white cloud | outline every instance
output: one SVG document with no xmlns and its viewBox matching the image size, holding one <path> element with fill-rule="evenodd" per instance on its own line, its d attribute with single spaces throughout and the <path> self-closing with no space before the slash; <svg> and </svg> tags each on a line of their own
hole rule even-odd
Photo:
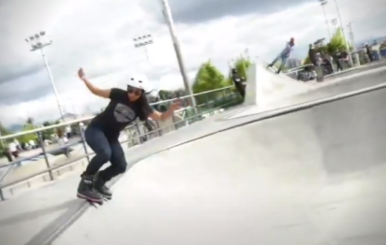
<svg viewBox="0 0 386 245">
<path fill-rule="evenodd" d="M 27 53 L 28 47 L 22 42 L 24 37 L 45 26 L 54 40 L 54 45 L 46 49 L 58 90 L 61 96 L 61 102 L 66 111 L 80 114 L 85 110 L 96 110 L 106 104 L 107 102 L 92 96 L 75 76 L 77 68 L 84 67 L 91 77 L 97 77 L 91 81 L 100 86 L 107 87 L 117 86 L 124 87 L 128 73 L 143 73 L 150 77 L 153 88 L 174 89 L 183 86 L 175 54 L 167 26 L 157 21 L 161 13 L 158 5 L 151 4 L 147 1 L 99 0 L 65 3 L 61 0 L 56 0 L 51 3 L 49 13 L 47 8 L 40 11 L 52 14 L 26 19 L 16 18 L 21 12 L 9 19 L 9 24 L 20 27 L 7 40 L 7 47 L 12 47 L 5 54 L 6 59 L 1 59 L 0 65 L 12 62 L 27 65 L 43 63 L 38 53 Z M 250 57 L 258 56 L 270 60 L 290 37 L 295 37 L 297 44 L 294 55 L 303 58 L 307 44 L 321 37 L 327 36 L 322 9 L 315 2 L 268 15 L 251 14 L 242 16 L 229 16 L 207 22 L 195 24 L 180 24 L 176 25 L 186 67 L 192 80 L 196 70 L 202 62 L 210 60 L 226 74 L 229 60 L 237 56 L 248 48 Z M 0 104 L 1 122 L 7 125 L 22 122 L 29 116 L 41 120 L 58 118 L 59 114 L 53 93 L 22 103 Z M 375 0 L 371 10 L 368 2 L 357 0 L 340 0 L 343 21 L 347 23 L 352 20 L 356 38 L 360 39 L 369 36 L 379 36 L 385 33 L 385 29 L 380 25 L 372 28 L 363 24 L 369 13 L 385 16 L 385 5 L 374 8 Z M 50 90 L 50 84 L 44 69 L 35 74 L 1 85 L 0 90 L 6 89 L 12 97 L 20 97 L 36 88 Z M 145 51 L 134 48 L 132 38 L 151 32 L 155 43 L 148 47 L 150 62 L 146 60 Z M 337 15 L 332 1 L 326 8 L 329 18 L 333 18 Z M 13 12 L 21 0 L 7 10 Z M 30 0 L 33 2 L 43 4 L 42 0 Z"/>
</svg>

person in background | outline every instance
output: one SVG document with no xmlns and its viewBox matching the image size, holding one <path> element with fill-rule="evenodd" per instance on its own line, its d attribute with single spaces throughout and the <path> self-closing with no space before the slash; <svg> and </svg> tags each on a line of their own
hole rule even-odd
<svg viewBox="0 0 386 245">
<path fill-rule="evenodd" d="M 315 69 L 319 66 L 318 64 L 317 57 L 317 53 L 313 45 L 311 44 L 309 44 L 309 49 L 308 53 L 309 59 L 311 63 L 314 66 L 310 67 L 310 72 L 311 70 L 315 78 L 317 75 Z"/>
<path fill-rule="evenodd" d="M 19 157 L 19 154 L 16 143 L 13 141 L 9 143 L 8 147 L 9 151 L 15 159 Z"/>
<path fill-rule="evenodd" d="M 289 58 L 295 44 L 294 38 L 292 37 L 289 42 L 287 42 L 285 47 L 282 51 L 268 66 L 269 67 L 273 67 L 275 64 L 279 59 L 281 60 L 281 64 L 277 72 L 275 73 L 279 74 L 286 64 L 288 58 Z"/>
<path fill-rule="evenodd" d="M 52 141 L 48 139 L 44 139 L 44 145 L 47 146 L 51 145 L 52 143 Z"/>
<path fill-rule="evenodd" d="M 83 122 L 80 122 L 78 126 L 79 126 L 79 130 L 81 131 L 79 133 L 83 139 L 84 135 L 84 134 L 86 127 Z"/>
<path fill-rule="evenodd" d="M 31 139 L 28 143 L 31 148 L 32 149 L 36 149 L 37 147 L 37 145 L 35 141 Z"/>
<path fill-rule="evenodd" d="M 334 71 L 331 61 L 331 57 L 327 54 L 324 54 L 323 57 L 323 61 L 322 63 L 324 67 L 327 74 L 331 74 L 335 72 Z"/>
<path fill-rule="evenodd" d="M 343 49 L 342 49 L 340 53 L 341 53 L 341 58 L 344 63 L 347 69 L 348 68 L 350 67 L 349 55 L 347 51 Z"/>
<path fill-rule="evenodd" d="M 334 57 L 333 57 L 337 66 L 336 72 L 337 71 L 343 71 L 343 68 L 341 64 L 342 55 L 341 52 L 339 52 L 339 51 L 335 53 Z"/>
<path fill-rule="evenodd" d="M 316 53 L 317 53 L 313 45 L 311 44 L 309 44 L 309 49 L 308 54 L 310 62 L 315 66 L 317 66 L 317 60 Z"/>
<path fill-rule="evenodd" d="M 86 129 L 86 128 L 83 122 L 80 122 L 79 125 L 80 130 L 83 131 Z"/>
<path fill-rule="evenodd" d="M 68 140 L 66 136 L 64 134 L 62 129 L 58 128 L 57 130 L 58 140 L 59 147 L 63 150 L 63 154 L 68 158 L 70 157 L 70 152 L 68 144 Z"/>
<path fill-rule="evenodd" d="M 231 71 L 231 77 L 234 84 L 236 88 L 244 100 L 245 96 L 245 87 L 243 83 L 246 80 L 241 77 L 240 76 L 235 68 L 234 67 Z"/>
<path fill-rule="evenodd" d="M 70 125 L 67 125 L 65 129 L 66 133 L 66 135 L 67 139 L 71 139 L 72 135 L 72 129 Z"/>
<path fill-rule="evenodd" d="M 374 60 L 372 55 L 372 51 L 371 47 L 367 44 L 365 46 L 365 50 L 370 62 L 373 62 Z"/>
<path fill-rule="evenodd" d="M 22 149 L 19 141 L 15 138 L 13 142 L 15 143 L 18 150 L 19 151 L 23 150 Z"/>
</svg>

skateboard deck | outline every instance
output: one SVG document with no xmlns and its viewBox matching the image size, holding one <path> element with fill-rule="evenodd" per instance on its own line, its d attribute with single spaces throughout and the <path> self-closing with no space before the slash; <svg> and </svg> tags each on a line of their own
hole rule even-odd
<svg viewBox="0 0 386 245">
<path fill-rule="evenodd" d="M 275 67 L 271 67 L 267 66 L 267 69 L 272 72 L 277 73 L 277 69 Z"/>
<path fill-rule="evenodd" d="M 95 208 L 99 208 L 98 207 L 103 205 L 103 202 L 95 202 L 88 200 L 84 200 L 87 202 L 92 206 Z"/>
<path fill-rule="evenodd" d="M 96 208 L 98 208 L 98 207 L 103 205 L 105 201 L 106 202 L 107 202 L 111 200 L 113 198 L 105 196 L 102 195 L 103 200 L 99 201 L 96 201 L 84 198 L 85 197 L 77 196 L 77 198 L 83 200 L 87 202 L 92 206 Z"/>
</svg>

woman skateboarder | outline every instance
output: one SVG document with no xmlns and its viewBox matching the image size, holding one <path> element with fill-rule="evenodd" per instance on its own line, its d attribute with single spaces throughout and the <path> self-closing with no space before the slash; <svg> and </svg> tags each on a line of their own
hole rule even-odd
<svg viewBox="0 0 386 245">
<path fill-rule="evenodd" d="M 164 120 L 169 118 L 173 115 L 174 111 L 180 107 L 179 102 L 172 104 L 168 110 L 163 113 L 153 110 L 150 106 L 144 93 L 143 80 L 137 77 L 133 77 L 129 79 L 126 91 L 118 88 L 106 89 L 101 89 L 93 85 L 86 77 L 82 68 L 78 70 L 78 75 L 92 94 L 111 100 L 105 110 L 92 119 L 84 133 L 86 142 L 96 154 L 91 160 L 85 171 L 81 176 L 81 180 L 78 187 L 77 197 L 93 202 L 102 203 L 104 198 L 111 199 L 112 193 L 104 184 L 116 176 L 125 172 L 127 164 L 123 150 L 118 140 L 121 131 L 138 118 L 143 121 L 150 117 L 152 120 Z M 112 165 L 101 171 L 99 171 L 102 166 L 109 161 Z"/>
</svg>

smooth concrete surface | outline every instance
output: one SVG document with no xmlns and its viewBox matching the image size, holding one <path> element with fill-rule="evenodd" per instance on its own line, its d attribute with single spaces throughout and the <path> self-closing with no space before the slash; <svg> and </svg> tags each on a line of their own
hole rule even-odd
<svg viewBox="0 0 386 245">
<path fill-rule="evenodd" d="M 377 84 L 385 82 L 386 66 L 386 62 L 379 62 L 343 72 L 331 76 L 323 82 L 310 82 L 306 83 L 294 80 L 286 75 L 280 74 L 276 74 L 271 71 L 262 63 L 257 62 L 248 69 L 248 76 L 246 96 L 244 102 L 244 106 L 254 106 L 255 113 L 272 109 L 281 106 L 292 105 L 298 103 L 300 103 L 298 97 L 304 97 L 309 98 L 309 93 L 315 91 L 323 91 L 322 88 L 329 87 L 331 88 L 329 90 L 336 90 L 335 86 L 347 86 L 352 86 L 351 83 L 362 83 L 362 86 L 372 86 L 368 84 Z M 330 91 L 324 96 L 332 96 Z"/>
<path fill-rule="evenodd" d="M 99 209 L 89 209 L 52 244 L 57 245 L 80 244 L 110 244 L 124 245 L 129 243 L 139 245 L 163 244 L 176 245 L 216 244 L 231 245 L 255 244 L 276 245 L 288 244 L 305 245 L 386 245 L 386 188 L 386 160 L 386 112 L 383 107 L 386 102 L 386 89 L 383 89 L 261 121 L 255 122 L 192 142 L 152 156 L 140 162 L 119 180 L 114 187 L 114 200 Z M 248 117 L 252 122 L 259 115 Z"/>
<path fill-rule="evenodd" d="M 386 61 L 384 66 L 377 67 L 373 66 L 374 69 L 370 69 L 360 73 L 349 73 L 334 80 L 327 80 L 309 87 L 307 93 L 300 93 L 295 96 L 279 98 L 275 100 L 271 100 L 271 103 L 260 106 L 251 106 L 246 108 L 243 112 L 233 116 L 231 118 L 246 116 L 271 110 L 282 107 L 289 106 L 309 102 L 309 101 L 322 99 L 344 93 L 348 93 L 359 90 L 382 84 L 386 84 Z M 264 96 L 270 96 L 273 94 L 267 94 Z M 273 73 L 271 76 L 275 76 Z"/>
<path fill-rule="evenodd" d="M 266 67 L 264 63 L 257 61 L 251 65 L 247 71 L 246 95 L 243 104 L 248 106 L 252 105 L 256 105 L 264 108 L 268 105 L 279 100 L 289 97 L 308 92 L 311 88 L 310 84 L 302 83 L 291 78 L 286 75 L 280 74 L 276 74 L 272 71 Z"/>
<path fill-rule="evenodd" d="M 365 72 L 371 70 L 379 68 L 384 67 L 386 66 L 386 59 L 385 59 L 371 63 L 366 64 L 346 70 L 339 72 L 337 72 L 331 75 L 326 76 L 325 79 L 326 80 L 330 80 L 351 75 Z"/>
<path fill-rule="evenodd" d="M 52 238 L 52 235 L 62 228 L 65 223 L 79 212 L 86 202 L 76 199 L 76 190 L 79 178 L 77 174 L 59 181 L 55 181 L 50 184 L 38 189 L 34 189 L 24 194 L 0 203 L 0 244 L 25 245 L 43 245 Z M 228 127 L 237 122 L 229 121 L 220 122 L 208 127 L 207 122 L 217 120 L 222 115 L 215 115 L 215 116 L 187 127 L 147 142 L 142 145 L 131 148 L 125 153 L 128 159 L 129 167 L 145 157 L 193 138 L 197 138 Z M 243 122 L 243 119 L 237 121 Z"/>
</svg>

